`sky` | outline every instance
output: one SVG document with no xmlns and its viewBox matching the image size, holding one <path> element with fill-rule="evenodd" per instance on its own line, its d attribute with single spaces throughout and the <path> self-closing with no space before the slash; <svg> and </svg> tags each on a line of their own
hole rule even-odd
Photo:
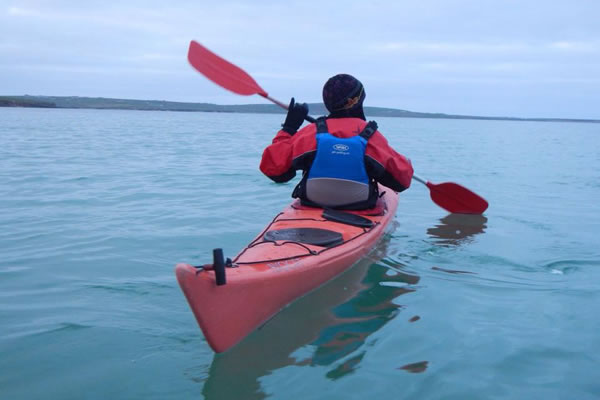
<svg viewBox="0 0 600 400">
<path fill-rule="evenodd" d="M 273 97 L 287 103 L 292 95 L 299 101 L 320 102 L 323 83 L 338 72 L 352 74 L 364 84 L 367 96 L 364 105 L 395 108 L 413 111 L 470 115 L 495 116 L 600 119 L 600 0 L 398 0 L 394 1 L 366 0 L 299 1 L 291 0 L 216 1 L 94 0 L 0 0 L 0 95 L 84 96 L 235 104 L 266 103 L 261 97 L 235 95 L 210 82 L 189 66 L 186 56 L 190 40 L 195 40 L 246 71 Z"/>
</svg>

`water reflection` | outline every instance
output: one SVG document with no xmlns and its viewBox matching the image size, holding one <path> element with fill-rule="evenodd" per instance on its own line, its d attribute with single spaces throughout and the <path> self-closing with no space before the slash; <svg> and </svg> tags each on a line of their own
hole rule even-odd
<svg viewBox="0 0 600 400">
<path fill-rule="evenodd" d="M 428 365 L 428 361 L 422 361 L 420 362 L 408 364 L 398 368 L 399 369 L 405 370 L 412 373 L 419 373 L 423 372 L 427 369 Z"/>
<path fill-rule="evenodd" d="M 325 376 L 334 380 L 354 371 L 365 355 L 366 349 L 336 366 L 335 362 L 360 349 L 368 337 L 382 327 L 396 315 L 402 307 L 394 302 L 397 297 L 416 290 L 409 285 L 419 282 L 419 277 L 402 272 L 397 265 L 392 272 L 388 267 L 373 263 L 385 256 L 388 241 L 384 241 L 371 256 L 323 287 L 299 300 L 229 351 L 214 357 L 202 393 L 208 399 L 236 398 L 253 399 L 267 398 L 260 385 L 260 378 L 279 368 L 294 365 L 298 366 L 309 365 L 332 366 Z"/>
<path fill-rule="evenodd" d="M 427 234 L 436 240 L 436 244 L 442 245 L 455 246 L 463 244 L 472 240 L 473 236 L 484 233 L 487 226 L 487 218 L 482 215 L 454 214 L 450 214 L 440 220 L 441 224 L 427 230 Z"/>
<path fill-rule="evenodd" d="M 434 265 L 431 269 L 433 270 L 440 271 L 452 274 L 476 274 L 473 272 L 461 270 L 457 270 L 447 269 L 435 266 Z"/>
</svg>

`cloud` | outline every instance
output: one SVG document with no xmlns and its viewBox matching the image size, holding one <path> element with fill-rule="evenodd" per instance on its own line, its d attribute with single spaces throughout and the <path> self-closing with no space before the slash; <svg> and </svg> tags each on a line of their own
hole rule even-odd
<svg viewBox="0 0 600 400">
<path fill-rule="evenodd" d="M 537 53 L 566 52 L 596 53 L 600 54 L 600 46 L 598 42 L 582 42 L 557 41 L 553 42 L 548 42 L 534 43 L 536 42 L 506 43 L 466 42 L 386 42 L 373 44 L 371 47 L 374 51 L 384 53 L 396 53 L 400 54 L 413 53 L 418 53 L 434 55 L 463 55 L 467 54 L 474 55 L 478 54 L 497 55 L 520 55 L 535 52 Z"/>
<path fill-rule="evenodd" d="M 557 41 L 547 45 L 548 48 L 556 50 L 570 52 L 593 53 L 600 53 L 600 42 L 579 42 L 561 41 Z"/>
<path fill-rule="evenodd" d="M 257 0 L 250 2 L 227 0 L 174 0 L 170 2 L 155 0 L 131 0 L 119 2 L 92 0 L 77 2 L 70 0 L 4 0 L 0 9 L 0 91 L 35 92 L 41 88 L 49 95 L 68 92 L 72 94 L 177 99 L 204 101 L 221 97 L 232 103 L 263 100 L 236 97 L 222 91 L 190 68 L 185 57 L 190 39 L 195 39 L 247 71 L 270 93 L 284 98 L 293 94 L 309 101 L 319 101 L 322 83 L 334 73 L 345 72 L 358 76 L 367 87 L 371 104 L 409 109 L 445 111 L 444 107 L 456 106 L 459 102 L 443 103 L 454 93 L 473 97 L 468 109 L 448 111 L 476 114 L 478 108 L 510 110 L 514 103 L 504 100 L 526 95 L 543 105 L 551 92 L 572 100 L 563 106 L 572 110 L 585 109 L 594 114 L 600 99 L 597 72 L 600 68 L 600 25 L 596 22 L 600 11 L 600 2 L 585 0 L 574 2 L 467 0 L 407 0 L 402 2 L 345 0 L 318 1 L 304 0 Z M 398 97 L 398 92 L 411 94 Z"/>
<path fill-rule="evenodd" d="M 407 52 L 440 54 L 489 53 L 513 53 L 526 51 L 530 46 L 521 43 L 499 44 L 470 42 L 472 43 L 440 42 L 387 42 L 372 45 L 374 50 L 382 52 L 390 52 L 403 53 Z"/>
</svg>

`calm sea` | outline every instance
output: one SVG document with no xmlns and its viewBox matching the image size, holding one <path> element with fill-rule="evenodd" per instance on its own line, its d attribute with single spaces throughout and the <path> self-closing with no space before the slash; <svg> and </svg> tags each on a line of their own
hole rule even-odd
<svg viewBox="0 0 600 400">
<path fill-rule="evenodd" d="M 418 174 L 434 182 L 455 181 L 486 197 L 491 205 L 483 217 L 451 216 L 433 204 L 426 187 L 416 182 L 401 197 L 393 229 L 372 254 L 334 281 L 293 304 L 231 351 L 216 357 L 205 342 L 172 273 L 176 262 L 209 263 L 212 249 L 221 246 L 228 257 L 234 255 L 288 203 L 294 182 L 277 186 L 258 172 L 259 157 L 282 121 L 282 115 L 23 109 L 0 109 L 0 396 L 4 399 L 264 399 L 598 399 L 600 393 L 600 124 L 378 118 L 379 126 L 395 149 L 411 158 Z"/>
</svg>

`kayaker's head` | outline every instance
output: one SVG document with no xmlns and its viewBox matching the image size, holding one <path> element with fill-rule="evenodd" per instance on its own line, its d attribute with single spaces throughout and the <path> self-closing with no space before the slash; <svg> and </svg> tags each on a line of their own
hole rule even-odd
<svg viewBox="0 0 600 400">
<path fill-rule="evenodd" d="M 363 109 L 363 103 L 366 95 L 362 83 L 351 75 L 345 74 L 339 74 L 330 78 L 325 84 L 323 88 L 323 101 L 327 109 L 330 113 L 329 118 L 335 118 L 354 117 L 366 120 Z"/>
</svg>

